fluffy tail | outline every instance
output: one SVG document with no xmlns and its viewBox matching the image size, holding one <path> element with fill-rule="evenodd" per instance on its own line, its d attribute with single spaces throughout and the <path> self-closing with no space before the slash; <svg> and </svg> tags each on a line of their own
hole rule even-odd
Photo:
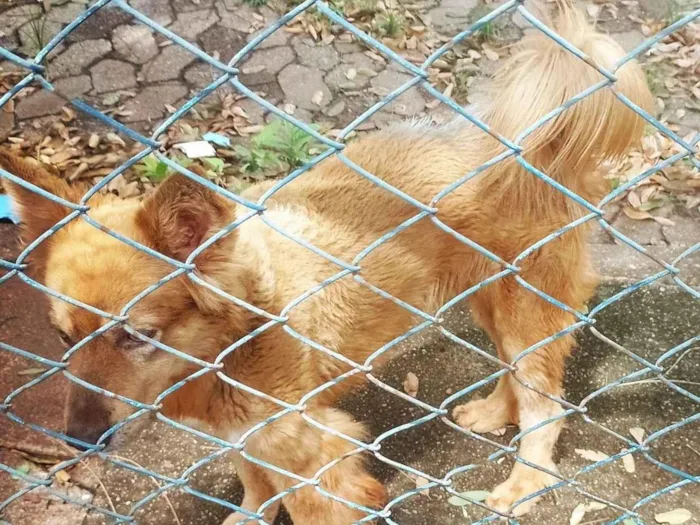
<svg viewBox="0 0 700 525">
<path fill-rule="evenodd" d="M 528 136 L 522 143 L 525 149 L 525 159 L 569 187 L 575 186 L 576 179 L 584 172 L 592 170 L 604 160 L 621 156 L 634 143 L 642 139 L 645 121 L 615 97 L 610 87 L 604 87 L 578 102 Z M 484 120 L 504 136 L 513 139 L 552 110 L 604 79 L 598 71 L 541 32 L 537 31 L 523 39 L 520 48 L 495 77 L 495 96 Z M 578 11 L 563 4 L 554 26 L 555 32 L 586 54 L 597 64 L 609 71 L 618 60 L 625 56 L 624 50 L 611 38 L 595 31 Z M 614 88 L 647 111 L 653 106 L 653 99 L 646 84 L 645 76 L 637 63 L 632 61 L 617 70 Z"/>
</svg>

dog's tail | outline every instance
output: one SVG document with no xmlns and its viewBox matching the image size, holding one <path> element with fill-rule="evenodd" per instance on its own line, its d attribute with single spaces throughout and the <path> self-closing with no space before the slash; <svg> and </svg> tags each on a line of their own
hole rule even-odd
<svg viewBox="0 0 700 525">
<path fill-rule="evenodd" d="M 619 100 L 609 87 L 603 87 L 579 101 L 526 137 L 522 142 L 525 158 L 534 165 L 565 185 L 570 181 L 574 187 L 579 174 L 594 168 L 604 160 L 621 156 L 634 143 L 642 138 L 645 121 Z M 513 140 L 530 126 L 569 100 L 605 79 L 596 69 L 541 32 L 523 38 L 522 44 L 496 76 L 495 96 L 485 115 L 485 121 L 506 137 Z M 562 5 L 554 27 L 556 33 L 582 51 L 594 62 L 608 71 L 625 55 L 624 50 L 612 39 L 595 31 L 586 21 L 584 15 L 567 5 Z M 649 111 L 653 103 L 643 72 L 637 63 L 630 61 L 615 72 L 614 88 L 642 108 Z"/>
</svg>

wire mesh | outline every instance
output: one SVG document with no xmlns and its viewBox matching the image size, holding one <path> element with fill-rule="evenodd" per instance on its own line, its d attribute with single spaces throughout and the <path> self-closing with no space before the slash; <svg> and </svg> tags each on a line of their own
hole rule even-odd
<svg viewBox="0 0 700 525">
<path fill-rule="evenodd" d="M 604 78 L 513 138 L 501 137 L 484 122 L 430 84 L 427 70 L 451 49 L 499 17 L 517 11 L 531 25 L 583 60 L 591 60 L 526 9 L 522 0 L 507 1 L 453 37 L 417 67 L 367 33 L 361 31 L 323 0 L 305 0 L 270 25 L 225 63 L 162 26 L 122 0 L 100 0 L 93 3 L 49 41 L 32 59 L 25 59 L 0 46 L 0 56 L 26 71 L 26 76 L 0 99 L 0 108 L 27 86 L 38 85 L 51 92 L 55 88 L 45 75 L 46 58 L 84 22 L 106 6 L 119 9 L 164 38 L 216 69 L 220 75 L 158 125 L 148 137 L 77 98 L 70 101 L 73 107 L 142 145 L 143 149 L 91 188 L 78 203 L 71 203 L 26 182 L 1 168 L 0 176 L 70 209 L 70 213 L 24 249 L 15 261 L 0 260 L 4 271 L 0 284 L 16 278 L 46 294 L 106 319 L 106 324 L 68 350 L 59 362 L 1 342 L 0 351 L 24 357 L 46 367 L 46 371 L 9 394 L 0 406 L 4 418 L 85 449 L 80 455 L 51 467 L 45 480 L 0 463 L 0 470 L 25 484 L 23 488 L 0 503 L 0 511 L 41 487 L 57 498 L 102 514 L 116 523 L 137 523 L 140 510 L 162 494 L 175 488 L 247 516 L 246 522 L 262 522 L 264 510 L 288 494 L 310 486 L 323 495 L 367 513 L 360 522 L 400 523 L 391 509 L 433 487 L 457 497 L 454 479 L 475 465 L 456 465 L 439 478 L 383 455 L 381 444 L 398 433 L 438 420 L 454 430 L 489 443 L 499 450 L 487 459 L 494 462 L 507 454 L 524 463 L 516 454 L 518 444 L 531 429 L 521 431 L 506 445 L 463 429 L 449 419 L 448 408 L 455 401 L 515 370 L 519 361 L 541 347 L 584 327 L 605 343 L 633 358 L 640 368 L 592 393 L 577 405 L 550 395 L 563 409 L 562 413 L 543 422 L 540 426 L 574 414 L 618 439 L 625 450 L 581 469 L 582 475 L 632 454 L 642 456 L 678 480 L 627 507 L 593 493 L 577 480 L 557 475 L 557 483 L 528 498 L 566 486 L 617 511 L 617 517 L 607 523 L 640 522 L 638 508 L 671 491 L 700 482 L 699 476 L 672 466 L 652 456 L 650 445 L 682 426 L 690 425 L 700 419 L 700 411 L 637 442 L 606 427 L 588 414 L 589 402 L 621 385 L 642 378 L 655 378 L 697 406 L 700 397 L 666 376 L 669 363 L 700 341 L 700 335 L 680 343 L 652 362 L 617 344 L 595 328 L 596 317 L 605 309 L 638 290 L 667 277 L 695 301 L 700 293 L 684 281 L 679 265 L 700 250 L 700 243 L 690 247 L 669 263 L 659 259 L 607 222 L 601 207 L 672 163 L 686 158 L 698 166 L 695 154 L 700 135 L 687 142 L 615 89 L 616 71 L 670 34 L 700 17 L 700 9 L 693 11 L 639 45 L 609 70 L 593 64 Z M 128 320 L 130 310 L 141 300 L 175 278 L 182 276 L 265 319 L 259 327 L 221 351 L 215 362 L 205 362 L 155 340 L 144 338 L 158 348 L 190 362 L 198 370 L 160 394 L 152 403 L 137 402 L 84 381 L 67 370 L 71 357 L 100 335 Z M 293 19 L 312 8 L 411 75 L 411 79 L 366 110 L 331 139 L 258 95 L 239 79 L 240 64 L 254 50 Z M 437 407 L 416 399 L 383 382 L 374 372 L 373 362 L 393 348 L 428 328 L 437 328 L 441 334 L 470 351 L 489 357 L 488 353 L 442 326 L 442 316 L 481 287 L 508 276 L 555 306 L 573 314 L 576 323 L 523 351 L 511 364 L 495 360 L 500 370 L 448 396 Z M 161 150 L 160 137 L 208 95 L 225 84 L 316 139 L 326 148 L 312 160 L 277 181 L 254 203 L 209 181 L 170 159 Z M 505 152 L 439 192 L 427 206 L 361 167 L 344 154 L 347 137 L 363 123 L 415 85 L 503 144 Z M 529 164 L 522 156 L 522 140 L 562 112 L 599 89 L 607 89 L 652 126 L 678 144 L 680 152 L 616 188 L 597 204 L 592 204 Z M 152 154 L 173 170 L 229 200 L 246 207 L 248 211 L 197 248 L 183 263 L 107 228 L 88 215 L 91 199 L 127 169 Z M 415 215 L 378 239 L 350 261 L 342 261 L 267 218 L 266 204 L 278 191 L 329 157 L 334 157 L 368 181 L 415 207 Z M 436 203 L 489 166 L 513 157 L 528 171 L 588 211 L 586 215 L 537 242 L 509 262 L 453 230 L 438 218 Z M 170 265 L 172 272 L 128 302 L 117 316 L 54 291 L 25 273 L 27 256 L 72 221 L 84 221 L 136 249 Z M 269 313 L 212 285 L 195 273 L 195 258 L 206 249 L 253 217 L 258 217 L 279 234 L 337 266 L 337 272 L 287 305 L 279 314 Z M 355 448 L 351 454 L 368 453 L 384 464 L 426 481 L 423 485 L 393 496 L 382 509 L 370 509 L 326 491 L 319 482 L 323 473 L 334 466 L 335 461 L 325 466 L 309 479 L 257 458 L 246 450 L 246 440 L 262 428 L 291 413 L 299 413 L 309 424 L 350 442 Z M 366 281 L 361 274 L 363 258 L 395 236 L 425 218 L 503 268 L 499 273 L 459 294 L 432 313 L 419 310 Z M 616 239 L 657 263 L 660 271 L 627 287 L 585 313 L 576 311 L 525 281 L 518 273 L 520 264 L 536 250 L 575 227 L 595 220 Z M 312 295 L 347 276 L 422 319 L 420 324 L 373 352 L 364 363 L 356 363 L 302 334 L 287 324 L 290 313 Z M 223 360 L 260 334 L 277 326 L 318 352 L 323 352 L 351 366 L 350 371 L 307 393 L 296 404 L 282 401 L 228 377 L 223 371 Z M 13 399 L 57 374 L 102 395 L 116 397 L 134 408 L 134 413 L 108 430 L 96 444 L 83 443 L 61 432 L 27 421 L 13 412 Z M 229 385 L 276 404 L 280 412 L 253 427 L 233 443 L 172 420 L 159 412 L 165 398 L 204 374 L 214 374 Z M 356 374 L 364 374 L 375 386 L 423 410 L 425 415 L 364 442 L 343 434 L 304 413 L 307 403 L 322 392 Z M 119 460 L 103 452 L 105 440 L 130 423 L 153 413 L 162 422 L 206 440 L 215 450 L 174 478 Z M 95 454 L 117 466 L 157 479 L 161 485 L 122 513 L 80 501 L 54 487 L 55 475 Z M 189 486 L 189 478 L 197 470 L 234 450 L 254 464 L 289 477 L 294 484 L 253 512 Z M 501 513 L 491 512 L 480 524 L 498 519 Z"/>
</svg>

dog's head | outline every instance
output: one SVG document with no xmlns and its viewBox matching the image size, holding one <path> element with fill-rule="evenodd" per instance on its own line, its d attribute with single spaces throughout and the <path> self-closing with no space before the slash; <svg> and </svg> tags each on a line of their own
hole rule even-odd
<svg viewBox="0 0 700 525">
<path fill-rule="evenodd" d="M 177 276 L 134 303 L 135 298 L 173 272 L 176 267 L 118 239 L 80 217 L 76 217 L 36 245 L 29 257 L 31 272 L 51 290 L 99 310 L 90 310 L 50 295 L 52 321 L 68 348 L 84 342 L 69 359 L 68 372 L 85 382 L 118 395 L 143 403 L 152 403 L 161 392 L 200 367 L 155 346 L 151 341 L 158 341 L 200 359 L 211 360 L 231 341 L 232 334 L 244 320 L 229 302 L 183 275 Z M 192 251 L 219 229 L 235 220 L 235 210 L 224 198 L 183 176 L 177 175 L 170 178 L 143 201 L 123 200 L 113 196 L 96 195 L 88 200 L 88 217 L 105 228 L 178 261 L 185 261 Z M 71 382 L 66 411 L 67 434 L 92 444 L 114 424 L 135 410 L 130 404 Z M 22 241 L 25 247 L 33 243 L 73 211 L 33 191 L 3 178 L 3 185 L 15 203 L 22 223 Z M 218 241 L 194 259 L 198 275 L 210 283 L 240 297 L 245 297 L 243 284 L 234 277 L 240 274 L 231 259 L 235 233 Z M 88 188 L 71 185 L 44 170 L 37 164 L 0 152 L 0 166 L 13 175 L 67 202 L 78 203 Z M 120 323 L 121 314 L 128 318 Z M 98 312 L 108 313 L 111 319 Z"/>
</svg>

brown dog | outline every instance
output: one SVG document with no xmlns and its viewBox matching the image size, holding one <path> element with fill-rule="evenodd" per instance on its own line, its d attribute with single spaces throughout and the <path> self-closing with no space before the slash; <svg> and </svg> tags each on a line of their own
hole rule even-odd
<svg viewBox="0 0 700 525">
<path fill-rule="evenodd" d="M 508 158 L 461 185 L 437 203 L 437 219 L 460 235 L 440 230 L 429 217 L 418 221 L 360 260 L 359 280 L 348 274 L 297 304 L 288 314 L 287 327 L 316 343 L 316 349 L 291 336 L 279 321 L 238 347 L 224 359 L 221 372 L 233 385 L 209 371 L 163 399 L 161 410 L 166 417 L 185 421 L 234 443 L 256 424 L 283 410 L 280 405 L 254 394 L 240 384 L 293 405 L 309 392 L 353 369 L 332 353 L 361 364 L 375 351 L 408 330 L 421 319 L 368 287 L 366 282 L 427 313 L 503 268 L 457 239 L 462 234 L 509 262 L 539 240 L 588 212 Z M 257 214 L 195 258 L 197 282 L 182 274 L 135 304 L 128 312 L 128 326 L 149 337 L 211 364 L 223 349 L 269 321 L 227 298 L 227 293 L 275 315 L 305 292 L 339 272 L 341 268 L 273 230 Z M 238 473 L 245 487 L 244 509 L 256 512 L 265 501 L 307 479 L 318 477 L 318 489 L 306 485 L 281 499 L 297 525 L 347 525 L 368 515 L 339 500 L 380 509 L 386 498 L 384 487 L 366 472 L 357 445 L 341 436 L 364 439 L 363 426 L 332 406 L 339 395 L 362 380 L 360 372 L 306 400 L 305 404 L 244 438 L 246 453 L 296 475 L 296 479 L 238 457 Z M 481 433 L 512 423 L 526 430 L 554 417 L 551 422 L 523 436 L 519 456 L 546 471 L 517 463 L 510 477 L 493 491 L 487 503 L 502 512 L 526 513 L 536 498 L 513 504 L 554 482 L 553 448 L 562 425 L 560 404 L 543 395 L 561 396 L 564 364 L 574 340 L 568 334 L 517 361 L 517 370 L 503 377 L 490 397 L 457 407 L 453 416 L 462 427 Z M 344 261 L 352 261 L 362 250 L 420 210 L 357 174 L 338 159 L 328 159 L 273 195 L 265 204 L 264 219 Z M 506 149 L 500 143 L 467 123 L 443 127 L 401 124 L 350 145 L 344 153 L 357 164 L 426 205 L 444 188 Z M 173 267 L 77 219 L 60 229 L 33 253 L 48 287 L 112 314 L 118 314 L 132 298 L 173 271 Z M 644 123 L 606 88 L 595 92 L 525 138 L 523 158 L 592 203 L 605 191 L 597 170 L 602 161 L 622 155 L 642 135 Z M 178 174 L 167 180 L 142 203 L 97 195 L 89 201 L 91 218 L 110 229 L 182 262 L 212 234 L 250 212 Z M 540 33 L 526 38 L 521 49 L 497 76 L 492 104 L 483 110 L 483 120 L 510 140 L 544 115 L 603 78 L 594 69 Z M 154 346 L 116 325 L 72 355 L 69 369 L 74 375 L 115 393 L 150 404 L 161 392 L 201 368 Z M 529 291 L 509 274 L 468 297 L 476 319 L 496 343 L 500 360 L 511 363 L 522 351 L 574 324 L 574 316 Z M 541 247 L 519 262 L 519 275 L 531 285 L 577 310 L 583 309 L 595 286 L 586 250 L 586 232 L 576 228 Z M 67 433 L 93 443 L 111 426 L 134 410 L 128 405 L 73 384 L 67 409 Z M 556 31 L 607 69 L 625 54 L 614 41 L 593 31 L 577 13 L 564 11 Z M 32 241 L 66 215 L 67 209 L 6 180 L 5 187 L 19 205 L 25 243 Z M 107 323 L 101 316 L 51 297 L 51 319 L 72 345 Z M 77 202 L 83 192 L 28 162 L 5 154 L 1 163 L 10 173 L 65 199 Z M 646 109 L 652 104 L 640 67 L 630 62 L 617 72 L 616 89 Z M 242 196 L 256 201 L 271 184 L 253 186 Z M 273 522 L 280 499 L 263 510 L 266 521 Z M 246 517 L 236 513 L 225 522 L 230 525 Z"/>
</svg>

